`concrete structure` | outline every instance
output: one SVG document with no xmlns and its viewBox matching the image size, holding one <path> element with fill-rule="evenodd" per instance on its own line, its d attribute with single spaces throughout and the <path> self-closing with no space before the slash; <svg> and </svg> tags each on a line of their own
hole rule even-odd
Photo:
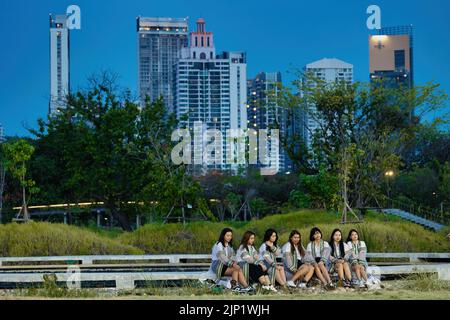
<svg viewBox="0 0 450 320">
<path fill-rule="evenodd" d="M 414 83 L 413 62 L 413 31 L 412 26 L 398 26 L 396 27 L 386 27 L 379 30 L 379 35 L 369 35 L 369 59 L 370 77 L 372 81 L 375 79 L 382 79 L 387 82 L 389 86 L 394 87 L 401 85 L 405 85 L 408 87 L 412 87 Z"/>
<path fill-rule="evenodd" d="M 70 262 L 74 262 L 78 265 L 87 267 L 107 264 L 108 266 L 112 265 L 114 261 L 121 261 L 123 266 L 123 262 L 128 261 L 131 263 L 126 265 L 130 267 L 139 262 L 140 265 L 145 264 L 149 265 L 152 264 L 163 263 L 171 265 L 178 265 L 189 264 L 189 261 L 195 261 L 196 264 L 211 263 L 211 254 L 153 254 L 151 255 L 91 255 L 69 256 L 47 256 L 25 257 L 0 257 L 0 267 L 13 264 L 15 269 L 30 267 L 36 267 L 48 266 L 58 267 L 57 262 L 62 266 L 67 266 Z M 441 260 L 439 263 L 443 263 L 450 258 L 450 253 L 428 253 L 424 252 L 412 253 L 402 253 L 398 252 L 384 253 L 368 252 L 366 256 L 370 264 L 370 259 L 374 258 L 393 259 L 408 259 L 410 263 L 420 263 L 428 259 Z M 17 263 L 27 263 L 21 265 Z M 7 267 L 12 269 L 12 266 Z M 45 264 L 48 262 L 47 266 Z"/>
<path fill-rule="evenodd" d="M 401 209 L 389 208 L 391 209 L 383 209 L 383 212 L 387 214 L 394 215 L 400 217 L 404 219 L 420 225 L 426 228 L 432 229 L 434 231 L 438 232 L 446 227 L 445 226 L 445 225 L 439 223 L 431 220 L 426 219 L 410 213 Z"/>
<path fill-rule="evenodd" d="M 280 137 L 285 135 L 287 130 L 287 113 L 285 109 L 273 103 L 278 95 L 279 90 L 278 85 L 282 83 L 281 72 L 261 72 L 253 79 L 247 80 L 247 124 L 248 128 L 258 130 L 262 129 L 279 128 L 280 132 Z M 282 144 L 280 142 L 278 156 L 272 154 L 268 161 L 267 166 L 274 168 L 280 173 L 292 170 L 292 164 Z M 274 97 L 269 98 L 268 94 L 273 94 Z M 270 139 L 267 147 L 270 151 Z"/>
<path fill-rule="evenodd" d="M 182 48 L 186 47 L 188 43 L 188 18 L 147 18 L 137 17 L 138 53 L 138 78 L 139 94 L 143 103 L 147 95 L 152 102 L 162 96 L 168 111 L 173 113 L 174 109 L 174 66 L 180 58 Z"/>
<path fill-rule="evenodd" d="M 188 128 L 193 133 L 201 135 L 208 129 L 220 130 L 223 136 L 221 153 L 215 155 L 220 161 L 214 164 L 206 165 L 201 153 L 195 151 L 199 149 L 203 149 L 206 145 L 206 140 L 202 139 L 203 144 L 199 144 L 198 148 L 194 150 L 194 160 L 197 164 L 193 170 L 198 174 L 202 174 L 211 169 L 236 171 L 240 166 L 226 163 L 228 157 L 233 157 L 230 148 L 227 148 L 226 138 L 227 130 L 232 129 L 247 130 L 247 122 L 246 98 L 247 92 L 246 83 L 246 54 L 241 52 L 224 52 L 220 55 L 216 55 L 212 32 L 206 32 L 204 19 L 197 19 L 197 31 L 190 33 L 190 46 L 182 50 L 182 57 L 175 66 L 175 85 L 176 95 L 175 106 L 177 117 L 180 121 L 180 128 Z M 194 123 L 202 123 L 196 127 Z M 182 119 L 185 115 L 188 119 Z"/>
<path fill-rule="evenodd" d="M 43 283 L 45 275 L 52 274 L 56 275 L 58 283 L 66 283 L 74 287 L 81 287 L 88 282 L 95 282 L 97 288 L 104 281 L 103 287 L 112 287 L 118 289 L 132 289 L 141 283 L 151 281 L 174 280 L 203 280 L 207 279 L 210 259 L 210 254 L 185 254 L 183 255 L 150 255 L 78 256 L 50 257 L 22 257 L 0 258 L 0 288 L 6 287 Z M 450 259 L 450 253 L 368 253 L 366 258 L 390 258 L 394 259 L 403 258 L 410 258 L 411 263 L 405 263 L 401 265 L 377 266 L 370 263 L 368 272 L 375 275 L 384 276 L 401 275 L 419 273 L 436 273 L 441 280 L 450 280 L 450 264 L 441 262 L 437 263 L 417 264 L 422 259 Z M 117 265 L 115 268 L 113 264 L 103 265 L 104 270 L 119 269 L 115 272 L 102 271 L 100 266 L 94 262 L 99 261 L 128 261 L 139 261 L 140 264 Z M 153 261 L 165 260 L 169 262 L 168 267 L 162 266 L 151 268 L 152 264 L 142 265 L 142 261 Z M 27 265 L 6 266 L 6 263 L 11 264 L 26 261 Z M 42 262 L 61 262 L 61 265 L 42 265 Z M 185 261 L 196 261 L 197 267 L 193 264 Z M 208 263 L 198 263 L 199 259 Z M 40 265 L 29 265 L 34 262 Z M 168 268 L 172 271 L 164 271 Z"/>
<path fill-rule="evenodd" d="M 70 90 L 70 32 L 66 25 L 67 15 L 54 15 L 50 14 L 50 92 L 49 115 L 55 115 L 59 108 L 65 108 L 66 104 L 66 97 Z"/>
<path fill-rule="evenodd" d="M 327 83 L 342 82 L 349 84 L 353 83 L 353 65 L 335 58 L 327 59 L 329 58 L 326 58 L 307 64 L 304 68 L 305 75 L 309 74 Z M 309 112 L 301 112 L 295 120 L 300 122 L 300 125 L 296 126 L 301 130 L 301 135 L 304 137 L 307 148 L 311 151 L 312 143 L 312 138 L 315 131 L 320 125 L 316 116 L 317 112 L 316 106 L 313 104 L 308 104 L 306 107 Z M 315 82 L 311 82 L 310 86 L 315 86 Z M 303 82 L 307 81 L 306 76 L 305 76 Z"/>
</svg>

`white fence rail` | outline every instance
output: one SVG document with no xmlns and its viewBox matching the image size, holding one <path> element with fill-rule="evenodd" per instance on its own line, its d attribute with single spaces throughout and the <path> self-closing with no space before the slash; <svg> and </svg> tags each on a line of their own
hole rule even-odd
<svg viewBox="0 0 450 320">
<path fill-rule="evenodd" d="M 118 261 L 131 262 L 159 262 L 164 261 L 169 264 L 176 264 L 185 263 L 191 261 L 198 261 L 209 262 L 211 257 L 210 254 L 161 254 L 157 255 L 105 255 L 83 256 L 55 256 L 33 257 L 0 257 L 0 266 L 15 264 L 27 264 L 51 262 L 53 263 L 60 262 L 63 264 L 70 264 L 93 265 L 100 263 Z M 367 253 L 367 259 L 379 258 L 386 259 L 409 259 L 410 263 L 419 262 L 429 259 L 441 260 L 446 259 L 450 259 L 450 253 Z"/>
</svg>

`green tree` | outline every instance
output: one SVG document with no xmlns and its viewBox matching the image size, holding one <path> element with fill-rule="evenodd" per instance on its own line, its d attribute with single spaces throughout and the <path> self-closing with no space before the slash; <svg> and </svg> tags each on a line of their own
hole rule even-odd
<svg viewBox="0 0 450 320">
<path fill-rule="evenodd" d="M 282 88 L 276 97 L 278 104 L 292 111 L 293 114 L 300 114 L 317 124 L 317 130 L 309 129 L 313 139 L 311 169 L 317 172 L 318 168 L 325 168 L 338 177 L 339 183 L 339 195 L 342 200 L 343 217 L 345 221 L 347 209 L 351 210 L 352 206 L 363 207 L 384 198 L 383 188 L 386 170 L 400 171 L 410 144 L 427 115 L 435 111 L 446 107 L 447 95 L 439 90 L 439 85 L 429 84 L 412 88 L 399 87 L 393 88 L 388 86 L 382 81 L 367 84 L 359 83 L 350 84 L 343 82 L 328 83 L 309 74 L 299 74 L 300 78 L 293 82 L 294 89 Z M 445 116 L 437 122 L 446 123 Z M 299 159 L 302 155 L 296 155 L 293 160 Z M 300 147 L 297 151 L 302 152 Z"/>
<path fill-rule="evenodd" d="M 77 202 L 93 201 L 102 202 L 124 230 L 131 231 L 130 216 L 133 212 L 138 213 L 156 206 L 156 210 L 165 210 L 169 207 L 179 206 L 183 210 L 187 203 L 192 203 L 202 195 L 196 192 L 198 188 L 185 173 L 185 167 L 175 166 L 171 163 L 170 154 L 172 146 L 171 133 L 177 124 L 175 117 L 167 113 L 162 100 L 152 103 L 147 99 L 144 105 L 139 106 L 127 91 L 121 93 L 117 87 L 115 78 L 108 73 L 90 78 L 89 89 L 68 95 L 66 108 L 60 110 L 56 116 L 49 117 L 47 121 L 39 120 L 40 129 L 32 132 L 36 135 L 41 152 L 36 171 L 37 175 L 46 174 L 38 168 L 57 167 L 60 177 L 54 176 L 46 181 L 47 192 L 51 192 L 58 186 L 68 194 L 63 196 Z"/>
<path fill-rule="evenodd" d="M 34 180 L 28 178 L 27 173 L 27 164 L 33 155 L 35 148 L 26 141 L 22 139 L 14 142 L 2 144 L 2 147 L 7 169 L 11 174 L 13 178 L 17 179 L 20 183 L 20 186 L 22 190 L 22 208 L 19 214 L 23 212 L 24 221 L 28 221 L 29 219 L 27 196 L 27 189 L 30 195 L 39 192 L 39 188 L 37 188 Z"/>
</svg>

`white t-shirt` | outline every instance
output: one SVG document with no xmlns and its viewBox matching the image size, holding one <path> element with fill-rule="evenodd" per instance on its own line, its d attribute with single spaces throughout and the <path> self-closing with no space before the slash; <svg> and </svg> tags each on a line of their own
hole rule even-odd
<svg viewBox="0 0 450 320">
<path fill-rule="evenodd" d="M 291 244 L 292 243 L 288 242 L 282 247 L 282 251 L 283 255 L 285 253 L 291 253 Z M 297 255 L 297 259 L 300 260 L 301 260 L 301 256 L 297 245 L 295 248 L 295 250 Z"/>
<path fill-rule="evenodd" d="M 359 241 L 359 247 L 360 249 L 364 249 L 367 250 L 367 249 L 366 245 L 364 241 Z M 353 250 L 354 253 L 356 253 L 355 250 L 355 243 L 354 245 L 352 241 L 350 241 L 347 243 L 349 247 Z"/>
<path fill-rule="evenodd" d="M 306 250 L 312 254 L 313 253 L 312 249 L 312 245 L 313 243 L 315 244 L 315 257 L 313 258 L 320 258 L 321 256 L 320 248 L 320 244 L 315 243 L 316 242 L 311 242 L 308 245 Z M 330 248 L 330 247 L 327 241 L 324 241 L 323 248 Z"/>
<path fill-rule="evenodd" d="M 257 254 L 256 248 L 255 250 L 254 246 L 251 246 L 250 249 L 248 247 L 244 247 L 240 246 L 236 253 L 236 260 L 238 263 L 241 262 L 247 262 L 246 260 L 242 258 L 242 255 L 243 251 L 247 251 L 249 255 L 250 255 L 253 259 L 255 251 Z M 258 256 L 257 258 L 259 259 L 260 257 Z"/>
<path fill-rule="evenodd" d="M 267 247 L 266 243 L 264 243 L 260 246 L 259 251 L 259 255 L 262 257 L 267 251 Z M 277 245 L 277 251 L 275 253 L 271 252 L 273 254 L 277 257 L 281 257 L 282 255 L 282 253 L 279 247 Z"/>
<path fill-rule="evenodd" d="M 224 251 L 226 256 L 229 257 L 231 256 L 231 249 L 229 246 L 225 246 L 225 248 L 221 242 L 219 242 L 214 245 L 212 249 L 212 260 L 219 260 L 218 256 L 218 252 L 223 251 Z"/>
<path fill-rule="evenodd" d="M 333 243 L 333 244 L 335 247 L 335 255 L 333 255 L 339 257 L 340 255 L 340 246 Z M 352 249 L 348 244 L 344 242 L 344 250 L 345 252 L 341 255 L 344 256 L 345 256 L 345 253 Z M 331 255 L 331 250 L 330 253 Z"/>
</svg>

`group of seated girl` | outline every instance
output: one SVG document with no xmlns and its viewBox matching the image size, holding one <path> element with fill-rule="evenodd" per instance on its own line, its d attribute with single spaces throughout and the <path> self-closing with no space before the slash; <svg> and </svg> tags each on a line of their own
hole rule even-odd
<svg viewBox="0 0 450 320">
<path fill-rule="evenodd" d="M 288 240 L 281 248 L 278 244 L 278 235 L 274 229 L 269 229 L 265 232 L 263 241 L 258 251 L 255 247 L 255 233 L 251 231 L 245 232 L 236 253 L 232 246 L 233 234 L 229 227 L 222 230 L 218 240 L 213 247 L 211 269 L 219 280 L 226 276 L 231 277 L 231 287 L 234 292 L 247 293 L 255 290 L 251 284 L 259 283 L 263 289 L 276 292 L 275 285 L 279 285 L 285 291 L 289 291 L 293 287 L 305 288 L 309 286 L 314 275 L 319 280 L 325 289 L 333 289 L 337 286 L 332 281 L 331 275 L 337 273 L 339 286 L 348 287 L 354 286 L 365 287 L 367 279 L 366 271 L 367 267 L 366 255 L 367 249 L 364 241 L 360 241 L 358 231 L 353 228 L 349 233 L 345 243 L 340 229 L 333 230 L 329 242 L 323 240 L 322 233 L 319 228 L 313 227 L 310 233 L 309 242 L 305 248 L 302 244 L 302 237 L 299 231 L 293 230 L 290 234 Z"/>
</svg>

